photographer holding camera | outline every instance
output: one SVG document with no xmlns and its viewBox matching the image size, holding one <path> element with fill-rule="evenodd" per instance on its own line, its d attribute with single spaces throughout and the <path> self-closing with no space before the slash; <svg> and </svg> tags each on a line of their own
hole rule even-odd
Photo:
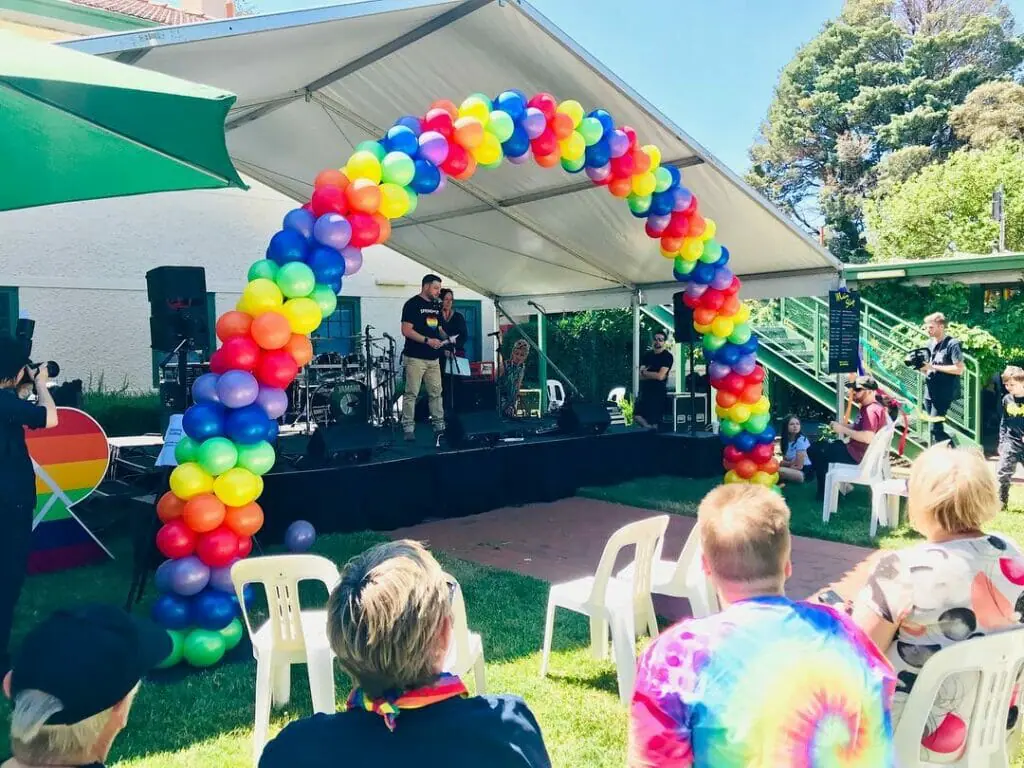
<svg viewBox="0 0 1024 768">
<path fill-rule="evenodd" d="M 36 501 L 35 473 L 26 445 L 25 428 L 36 429 L 52 428 L 58 426 L 58 414 L 52 397 L 47 388 L 48 373 L 46 364 L 39 368 L 30 365 L 25 344 L 22 340 L 0 337 L 0 675 L 8 670 L 10 663 L 8 650 L 14 611 L 24 580 L 31 547 L 32 522 Z M 26 383 L 31 383 L 36 392 L 37 405 L 28 402 L 18 395 Z"/>
<path fill-rule="evenodd" d="M 929 341 L 927 347 L 928 359 L 919 370 L 926 378 L 925 384 L 926 390 L 923 408 L 931 424 L 931 444 L 953 440 L 944 430 L 946 415 L 953 402 L 961 396 L 960 378 L 965 369 L 960 341 L 946 334 L 946 318 L 942 313 L 937 312 L 927 316 L 924 320 L 925 328 Z"/>
</svg>

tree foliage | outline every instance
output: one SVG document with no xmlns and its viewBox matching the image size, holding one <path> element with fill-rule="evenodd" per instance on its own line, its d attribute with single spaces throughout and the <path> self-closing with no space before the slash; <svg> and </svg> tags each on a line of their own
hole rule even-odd
<svg viewBox="0 0 1024 768">
<path fill-rule="evenodd" d="M 891 153 L 909 147 L 923 148 L 933 158 L 942 158 L 963 144 L 949 124 L 950 115 L 980 84 L 1011 76 L 1024 61 L 1024 43 L 1013 35 L 1013 19 L 1002 0 L 848 0 L 842 15 L 799 52 L 782 73 L 759 141 L 751 150 L 753 165 L 748 180 L 766 196 L 812 230 L 821 219 L 827 225 L 831 250 L 847 262 L 867 259 L 863 229 L 863 201 L 878 182 L 880 161 Z M 917 167 L 923 163 L 920 148 L 913 157 Z"/>
<path fill-rule="evenodd" d="M 1024 141 L 1024 86 L 1012 81 L 993 81 L 982 85 L 971 92 L 963 104 L 953 110 L 950 116 L 950 124 L 959 138 L 975 148 L 986 148 L 1002 141 Z"/>
</svg>

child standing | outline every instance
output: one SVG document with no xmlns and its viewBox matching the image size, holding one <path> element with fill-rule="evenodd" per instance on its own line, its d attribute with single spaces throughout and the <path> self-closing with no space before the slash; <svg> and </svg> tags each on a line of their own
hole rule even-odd
<svg viewBox="0 0 1024 768">
<path fill-rule="evenodd" d="M 1011 480 L 1018 463 L 1024 463 L 1024 369 L 1016 366 L 1007 366 L 1002 375 L 1002 382 L 1009 393 L 1002 399 L 1001 418 L 998 449 L 999 459 L 998 475 L 1000 498 L 1004 509 L 1007 507 Z"/>
</svg>

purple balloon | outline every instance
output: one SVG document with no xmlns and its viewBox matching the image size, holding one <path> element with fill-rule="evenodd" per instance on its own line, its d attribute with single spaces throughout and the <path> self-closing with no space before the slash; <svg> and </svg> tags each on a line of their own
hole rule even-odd
<svg viewBox="0 0 1024 768">
<path fill-rule="evenodd" d="M 505 158 L 507 160 L 512 164 L 521 165 L 526 163 L 531 158 L 528 152 L 522 155 L 516 156 L 506 155 Z"/>
<path fill-rule="evenodd" d="M 611 174 L 610 164 L 606 163 L 605 165 L 597 167 L 586 167 L 585 172 L 590 179 L 597 183 L 607 180 Z"/>
<path fill-rule="evenodd" d="M 711 286 L 717 290 L 725 290 L 731 285 L 733 278 L 733 272 L 728 268 L 723 266 L 717 268 L 711 283 Z"/>
<path fill-rule="evenodd" d="M 218 403 L 220 402 L 217 386 L 220 376 L 212 373 L 208 373 L 202 375 L 195 380 L 192 387 L 192 394 L 195 402 L 201 402 Z"/>
<path fill-rule="evenodd" d="M 186 597 L 198 594 L 206 587 L 210 579 L 210 568 L 206 565 L 196 556 L 189 556 L 175 561 L 174 567 L 171 573 L 171 587 L 176 594 Z"/>
<path fill-rule="evenodd" d="M 344 262 L 345 267 L 344 272 L 344 276 L 349 276 L 358 272 L 362 266 L 363 262 L 363 255 L 361 249 L 349 246 L 344 248 L 341 252 Z"/>
<path fill-rule="evenodd" d="M 678 187 L 673 190 L 674 201 L 673 206 L 673 212 L 683 211 L 690 208 L 692 204 L 693 195 L 686 187 Z"/>
<path fill-rule="evenodd" d="M 172 591 L 172 576 L 177 560 L 166 560 L 156 568 L 154 576 L 154 583 L 158 592 L 163 593 L 168 593 Z"/>
<path fill-rule="evenodd" d="M 547 126 L 547 120 L 543 113 L 538 109 L 534 107 L 528 107 L 522 122 L 523 127 L 531 141 L 537 138 L 543 133 Z"/>
<path fill-rule="evenodd" d="M 230 571 L 232 563 L 227 566 L 219 568 L 212 569 L 210 573 L 209 586 L 213 589 L 231 594 L 235 593 Z"/>
<path fill-rule="evenodd" d="M 425 131 L 419 138 L 419 156 L 438 166 L 445 162 L 449 153 L 449 145 L 447 140 L 441 133 L 434 131 Z"/>
<path fill-rule="evenodd" d="M 221 403 L 229 408 L 236 409 L 245 407 L 255 402 L 258 396 L 260 387 L 258 382 L 252 374 L 242 370 L 233 370 L 222 374 L 217 384 L 217 394 Z"/>
<path fill-rule="evenodd" d="M 665 215 L 657 215 L 649 216 L 647 220 L 647 224 L 653 232 L 660 234 L 667 228 L 671 220 L 671 216 L 667 214 Z"/>
<path fill-rule="evenodd" d="M 757 364 L 755 355 L 743 355 L 732 367 L 733 371 L 742 376 L 746 376 L 753 372 Z"/>
<path fill-rule="evenodd" d="M 297 231 L 308 240 L 312 235 L 316 218 L 314 214 L 304 208 L 298 208 L 288 212 L 285 216 L 283 222 L 283 228 Z"/>
<path fill-rule="evenodd" d="M 703 284 L 693 281 L 688 283 L 686 290 L 686 293 L 695 299 L 699 299 L 708 288 L 708 284 Z"/>
<path fill-rule="evenodd" d="M 284 415 L 288 407 L 288 397 L 286 392 L 282 389 L 260 386 L 256 401 L 269 419 L 277 419 Z"/>
<path fill-rule="evenodd" d="M 345 217 L 336 213 L 326 213 L 317 220 L 313 229 L 313 236 L 316 241 L 323 245 L 339 251 L 347 246 L 351 238 L 352 233 L 351 226 Z"/>
<path fill-rule="evenodd" d="M 316 533 L 312 524 L 307 521 L 299 520 L 292 523 L 288 528 L 285 535 L 285 545 L 292 552 L 296 553 L 308 551 L 313 545 L 316 539 Z"/>
<path fill-rule="evenodd" d="M 609 153 L 611 158 L 617 158 L 625 155 L 629 148 L 630 143 L 629 138 L 625 132 L 620 129 L 616 129 L 607 134 L 607 138 L 609 147 Z"/>
<path fill-rule="evenodd" d="M 711 379 L 716 380 L 723 378 L 731 372 L 730 366 L 717 361 L 712 361 L 708 367 L 708 372 Z"/>
</svg>

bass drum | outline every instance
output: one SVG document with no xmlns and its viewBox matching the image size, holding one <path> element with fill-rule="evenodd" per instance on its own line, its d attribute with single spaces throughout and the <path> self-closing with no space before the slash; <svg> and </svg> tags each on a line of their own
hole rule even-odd
<svg viewBox="0 0 1024 768">
<path fill-rule="evenodd" d="M 366 401 L 367 391 L 366 385 L 360 381 L 352 379 L 347 379 L 334 385 L 331 390 L 329 399 L 330 405 L 330 413 L 333 421 L 341 422 L 358 421 L 365 421 L 367 417 L 367 405 Z"/>
</svg>

